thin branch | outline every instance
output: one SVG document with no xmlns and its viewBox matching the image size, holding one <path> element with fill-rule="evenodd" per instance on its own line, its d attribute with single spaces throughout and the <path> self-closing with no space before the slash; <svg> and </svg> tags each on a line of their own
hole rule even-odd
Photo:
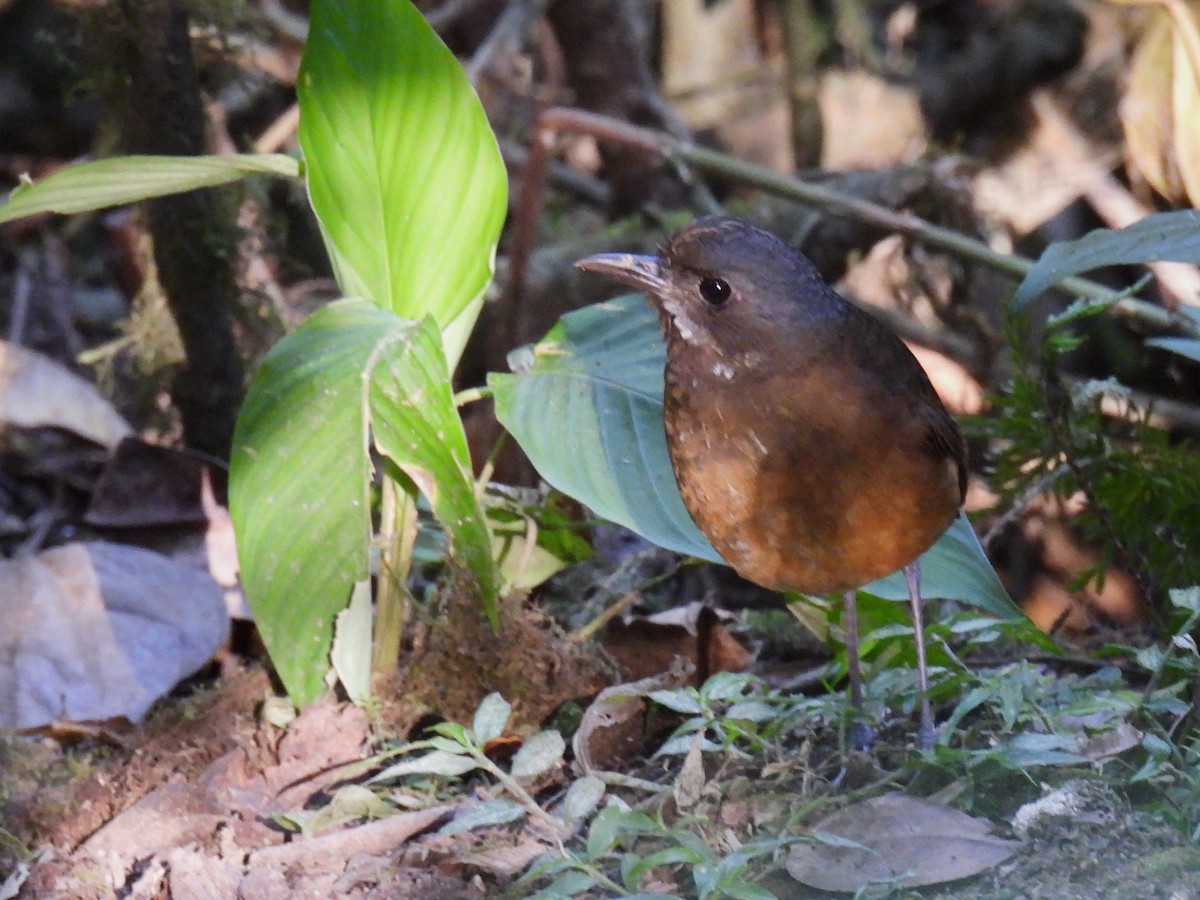
<svg viewBox="0 0 1200 900">
<path fill-rule="evenodd" d="M 997 252 L 979 240 L 933 224 L 909 213 L 899 212 L 819 184 L 805 182 L 667 134 L 581 110 L 557 107 L 542 112 L 521 188 L 521 196 L 514 229 L 510 268 L 510 293 L 520 291 L 533 241 L 533 227 L 540 204 L 548 158 L 560 131 L 588 134 L 597 139 L 681 160 L 696 169 L 720 175 L 820 209 L 832 215 L 852 218 L 991 267 L 1019 281 L 1033 269 L 1035 260 Z M 1154 330 L 1168 330 L 1200 338 L 1200 324 L 1183 314 L 1128 297 L 1089 279 L 1071 276 L 1056 283 L 1056 288 L 1081 296 L 1115 301 L 1111 310 Z"/>
</svg>

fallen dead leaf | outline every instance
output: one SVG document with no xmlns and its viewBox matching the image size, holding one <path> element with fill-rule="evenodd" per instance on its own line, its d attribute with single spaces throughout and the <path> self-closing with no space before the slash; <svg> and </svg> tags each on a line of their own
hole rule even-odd
<svg viewBox="0 0 1200 900">
<path fill-rule="evenodd" d="M 661 674 L 635 682 L 613 686 L 601 691 L 585 711 L 579 728 L 573 738 L 573 748 L 576 759 L 583 772 L 587 774 L 615 767 L 640 752 L 644 735 L 642 718 L 645 707 L 644 697 L 657 690 L 674 689 L 687 684 L 694 669 L 686 660 L 677 656 L 670 668 Z"/>
<path fill-rule="evenodd" d="M 60 546 L 33 557 L 0 562 L 0 656 L 11 662 L 0 670 L 0 726 L 21 729 L 39 727 L 58 720 L 97 721 L 122 716 L 138 722 L 155 700 L 205 664 L 229 637 L 229 622 L 221 589 L 206 573 L 145 550 L 122 545 L 94 542 Z"/>
<path fill-rule="evenodd" d="M 816 822 L 812 829 L 814 842 L 791 847 L 785 866 L 791 876 L 806 885 L 828 891 L 855 892 L 874 882 L 888 882 L 897 887 L 911 888 L 961 879 L 980 873 L 1004 861 L 1022 845 L 1019 841 L 1005 840 L 989 834 L 991 823 L 922 799 L 892 793 L 848 806 Z"/>
<path fill-rule="evenodd" d="M 463 856 L 460 861 L 463 865 L 479 869 L 492 875 L 507 878 L 513 878 L 520 874 L 537 858 L 552 848 L 551 844 L 529 837 L 521 837 L 515 844 L 504 846 L 492 846 Z"/>
<path fill-rule="evenodd" d="M 105 447 L 113 447 L 133 430 L 128 424 L 91 384 L 42 354 L 5 341 L 0 341 L 0 425 L 22 428 L 54 427 L 70 431 Z"/>
<path fill-rule="evenodd" d="M 651 677 L 666 670 L 676 657 L 687 659 L 695 668 L 694 683 L 699 684 L 716 672 L 745 670 L 751 660 L 751 654 L 729 631 L 721 621 L 722 613 L 703 603 L 692 603 L 647 617 L 633 617 L 612 622 L 605 631 L 602 641 L 604 649 L 619 662 L 628 677 L 633 680 Z"/>
<path fill-rule="evenodd" d="M 682 767 L 672 786 L 672 792 L 678 808 L 682 811 L 689 811 L 699 803 L 706 783 L 706 778 L 702 755 L 702 732 L 697 732 L 690 748 L 685 756 Z"/>
<path fill-rule="evenodd" d="M 297 867 L 303 868 L 309 876 L 315 872 L 341 873 L 352 856 L 361 853 L 371 855 L 387 853 L 417 834 L 443 821 L 455 809 L 454 805 L 442 805 L 411 812 L 397 814 L 384 819 L 307 840 L 295 840 L 289 843 L 264 848 L 251 854 L 247 863 L 251 870 L 270 868 L 286 873 Z"/>
<path fill-rule="evenodd" d="M 191 452 L 151 444 L 136 437 L 127 437 L 119 442 L 94 488 L 84 520 L 98 527 L 125 528 L 204 523 L 207 519 L 202 497 L 204 472 L 213 467 L 211 460 Z"/>
</svg>

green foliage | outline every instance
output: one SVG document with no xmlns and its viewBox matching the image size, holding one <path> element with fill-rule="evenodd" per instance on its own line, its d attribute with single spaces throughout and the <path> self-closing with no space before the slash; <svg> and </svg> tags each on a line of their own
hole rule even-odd
<svg viewBox="0 0 1200 900">
<path fill-rule="evenodd" d="M 1049 247 L 1019 286 L 1013 298 L 1013 308 L 1019 311 L 1031 300 L 1065 278 L 1106 266 L 1132 264 L 1163 260 L 1194 263 L 1200 260 L 1200 210 L 1181 210 L 1167 213 L 1152 214 L 1122 230 L 1096 229 L 1078 240 L 1058 242 Z"/>
<path fill-rule="evenodd" d="M 751 675 L 732 673 L 718 673 L 710 678 L 699 688 L 653 691 L 648 697 L 661 706 L 689 717 L 675 729 L 672 735 L 656 752 L 656 756 L 684 755 L 697 745 L 704 752 L 717 751 L 737 752 L 737 744 L 745 745 L 749 751 L 760 751 L 766 742 L 776 738 L 785 719 L 780 714 L 794 706 L 794 702 L 767 691 L 761 680 Z"/>
<path fill-rule="evenodd" d="M 1153 409 L 1139 409 L 1127 398 L 1128 421 L 1115 420 L 1101 409 L 1106 397 L 1128 397 L 1128 393 L 1114 381 L 1070 381 L 1061 371 L 1063 355 L 1081 340 L 1072 328 L 1077 317 L 1067 316 L 1051 322 L 1031 360 L 1022 328 L 1015 327 L 1013 340 L 1015 373 L 1006 393 L 994 398 L 995 414 L 971 424 L 971 431 L 988 437 L 1000 449 L 995 458 L 994 487 L 1001 492 L 1003 507 L 1026 502 L 1030 496 L 1046 490 L 1065 498 L 1081 492 L 1088 501 L 1075 523 L 1085 538 L 1103 550 L 1097 565 L 1079 579 L 1084 582 L 1100 575 L 1115 562 L 1135 572 L 1144 587 L 1166 588 L 1200 582 L 1200 466 L 1195 445 L 1187 441 L 1176 441 L 1149 423 Z"/>
<path fill-rule="evenodd" d="M 684 817 L 669 824 L 614 800 L 596 815 L 587 831 L 581 848 L 572 847 L 561 854 L 548 854 L 511 888 L 510 895 L 543 898 L 571 897 L 601 888 L 609 896 L 653 897 L 670 895 L 644 893 L 646 882 L 656 869 L 684 867 L 691 882 L 689 896 L 704 898 L 743 898 L 747 900 L 772 900 L 776 896 L 753 881 L 752 864 L 791 842 L 791 837 L 756 840 L 731 851 L 701 837 L 707 823 Z M 533 893 L 532 888 L 549 879 L 549 884 Z"/>
<path fill-rule="evenodd" d="M 115 158 L 80 164 L 62 169 L 36 183 L 18 186 L 0 208 L 0 223 L 36 214 L 50 212 L 65 214 L 81 213 L 196 189 L 229 183 L 254 174 L 295 177 L 300 173 L 296 160 L 283 155 L 250 154 L 197 157 L 135 156 Z"/>
<path fill-rule="evenodd" d="M 398 512 L 383 514 L 383 579 L 402 580 L 409 568 L 411 548 L 403 539 L 418 490 L 447 534 L 454 559 L 472 574 L 492 621 L 499 582 L 489 529 L 474 488 L 465 438 L 450 390 L 450 371 L 477 316 L 505 209 L 506 174 L 483 110 L 454 57 L 410 2 L 314 2 L 300 82 L 301 136 L 309 192 L 344 292 L 355 298 L 327 307 L 278 344 L 256 373 L 235 432 L 230 497 L 247 600 L 284 685 L 297 703 L 309 703 L 323 690 L 335 616 L 349 603 L 351 587 L 367 578 L 371 541 L 371 442 L 384 459 L 385 496 L 399 496 Z M 375 625 L 399 621 L 397 592 L 389 591 L 387 611 L 381 598 Z M 370 654 L 358 628 L 360 647 L 340 642 L 340 669 L 353 670 L 353 653 Z M 379 640 L 398 647 L 399 636 L 388 633 Z"/>
<path fill-rule="evenodd" d="M 547 481 L 605 518 L 621 524 L 660 546 L 718 563 L 720 558 L 692 521 L 683 504 L 672 473 L 662 425 L 663 368 L 666 356 L 657 319 L 646 299 L 626 296 L 565 315 L 539 344 L 512 354 L 513 374 L 492 374 L 488 380 L 495 393 L 497 415 Z M 1019 615 L 982 551 L 967 520 L 962 515 L 921 559 L 923 593 L 929 597 L 960 598 L 1004 618 Z M 870 584 L 865 591 L 891 599 L 906 599 L 908 589 L 899 573 Z"/>
<path fill-rule="evenodd" d="M 323 688 L 335 616 L 348 604 L 350 587 L 368 576 L 367 553 L 371 538 L 369 441 L 373 435 L 378 450 L 420 486 L 450 537 L 456 555 L 474 573 L 485 600 L 494 601 L 497 587 L 489 534 L 475 496 L 466 442 L 453 402 L 439 334 L 432 321 L 408 322 L 361 300 L 344 300 L 321 309 L 269 353 L 256 375 L 237 424 L 231 470 L 231 510 L 237 530 L 243 583 L 261 634 L 285 686 L 299 704 L 310 702 Z"/>
<path fill-rule="evenodd" d="M 1039 341 L 1030 340 L 1028 323 L 1015 317 L 1010 335 L 1016 373 L 1007 393 L 996 399 L 997 410 L 980 431 L 1003 448 L 996 461 L 996 484 L 1009 504 L 1048 488 L 1063 497 L 1079 492 L 1089 501 L 1077 524 L 1086 537 L 1103 548 L 1103 558 L 1082 580 L 1097 576 L 1116 561 L 1135 573 L 1144 589 L 1161 589 L 1200 582 L 1200 468 L 1194 443 L 1173 440 L 1149 424 L 1153 409 L 1137 409 L 1116 381 L 1072 383 L 1061 371 L 1063 355 L 1083 342 L 1077 324 L 1104 309 L 1110 302 L 1080 301 L 1049 321 Z M 1152 215 L 1123 230 L 1099 229 L 1076 241 L 1051 245 L 1014 295 L 1014 308 L 1018 313 L 1028 301 L 1067 276 L 1105 266 L 1167 260 L 1200 264 L 1200 212 L 1192 209 Z M 1200 340 L 1164 336 L 1145 343 L 1193 360 L 1200 359 Z M 1103 398 L 1125 398 L 1129 421 L 1116 422 L 1101 411 Z"/>
<path fill-rule="evenodd" d="M 545 812 L 518 781 L 544 775 L 561 762 L 566 744 L 558 731 L 547 730 L 528 736 L 512 759 L 507 772 L 489 758 L 485 751 L 486 745 L 503 734 L 511 715 L 511 706 L 498 694 L 494 693 L 483 699 L 469 729 L 454 722 L 434 726 L 435 737 L 405 744 L 384 756 L 419 754 L 388 766 L 369 780 L 368 785 L 393 784 L 428 774 L 450 780 L 477 771 L 490 775 L 514 800 L 495 798 L 466 810 L 441 829 L 441 834 L 452 834 L 480 827 L 507 823 L 530 813 L 559 832 L 566 827 L 563 821 Z M 576 798 L 586 793 L 594 798 L 592 803 L 567 804 L 568 817 L 580 818 L 590 814 L 603 791 L 596 793 L 594 785 L 581 780 L 575 790 Z M 378 757 L 370 762 L 378 763 L 385 757 Z"/>
<path fill-rule="evenodd" d="M 306 175 L 310 196 L 344 294 L 361 297 L 413 321 L 432 315 L 446 337 L 446 355 L 453 369 L 480 309 L 483 291 L 492 278 L 493 252 L 506 211 L 506 171 L 487 118 L 460 65 L 409 0 L 332 0 L 312 3 L 309 33 L 297 85 L 301 114 L 299 137 L 308 168 Z"/>
</svg>

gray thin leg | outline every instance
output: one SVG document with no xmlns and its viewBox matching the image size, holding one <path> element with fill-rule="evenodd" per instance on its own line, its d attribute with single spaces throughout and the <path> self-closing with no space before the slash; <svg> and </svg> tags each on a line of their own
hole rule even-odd
<svg viewBox="0 0 1200 900">
<path fill-rule="evenodd" d="M 872 729 L 858 718 L 862 712 L 862 682 L 858 642 L 858 624 L 856 598 L 856 590 L 847 590 L 844 595 L 844 611 L 842 621 L 842 628 L 846 645 L 851 708 L 856 716 L 849 729 L 848 738 L 851 748 L 865 750 L 870 746 L 873 736 Z"/>
<path fill-rule="evenodd" d="M 918 686 L 920 693 L 920 722 L 916 745 L 918 750 L 929 750 L 933 748 L 935 735 L 931 710 L 928 694 L 928 671 L 926 650 L 923 629 L 923 619 L 920 594 L 920 561 L 915 561 L 904 568 L 905 577 L 908 590 L 918 667 Z"/>
</svg>

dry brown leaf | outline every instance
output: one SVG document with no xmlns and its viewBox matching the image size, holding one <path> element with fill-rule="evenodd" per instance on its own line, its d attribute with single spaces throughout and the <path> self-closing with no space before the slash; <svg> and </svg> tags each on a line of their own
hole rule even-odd
<svg viewBox="0 0 1200 900">
<path fill-rule="evenodd" d="M 875 881 L 894 882 L 897 887 L 909 888 L 967 878 L 1001 863 L 1021 846 L 1020 842 L 989 835 L 989 822 L 923 799 L 892 793 L 848 806 L 820 820 L 813 826 L 814 842 L 792 847 L 786 863 L 787 872 L 799 882 L 826 891 L 855 892 Z"/>
<path fill-rule="evenodd" d="M 100 542 L 60 546 L 34 557 L 0 562 L 0 657 L 9 662 L 0 669 L 0 727 L 35 728 L 57 720 L 104 720 L 121 715 L 137 722 L 157 698 L 205 664 L 228 638 L 229 621 L 220 587 L 204 572 L 138 548 Z"/>
<path fill-rule="evenodd" d="M 22 428 L 53 427 L 69 431 L 110 449 L 133 430 L 91 384 L 42 354 L 5 341 L 0 341 L 0 425 Z"/>
<path fill-rule="evenodd" d="M 514 844 L 485 847 L 462 857 L 460 861 L 463 865 L 482 870 L 494 876 L 505 878 L 515 878 L 522 872 L 537 858 L 552 848 L 551 844 L 529 837 L 519 837 Z"/>
<path fill-rule="evenodd" d="M 697 732 L 687 753 L 680 771 L 674 782 L 672 789 L 674 798 L 679 809 L 683 811 L 691 810 L 700 801 L 706 781 L 702 755 L 702 732 Z"/>
<path fill-rule="evenodd" d="M 1120 110 L 1131 164 L 1156 191 L 1172 202 L 1187 200 L 1193 205 L 1200 205 L 1200 129 L 1196 128 L 1200 112 L 1200 72 L 1194 47 L 1199 40 L 1200 19 L 1196 3 L 1166 2 L 1164 11 L 1157 11 L 1133 53 L 1126 92 Z"/>
<path fill-rule="evenodd" d="M 1164 108 L 1170 85 L 1172 50 L 1169 18 L 1164 15 L 1158 15 L 1138 43 L 1131 58 L 1125 95 L 1120 105 L 1120 115 L 1126 138 L 1130 163 L 1145 180 L 1160 194 L 1167 198 L 1179 196 L 1181 186 L 1177 171 L 1169 164 L 1170 117 L 1169 110 Z"/>
<path fill-rule="evenodd" d="M 204 474 L 213 465 L 211 460 L 191 452 L 155 445 L 131 436 L 119 442 L 95 486 L 85 518 L 88 524 L 108 528 L 128 528 L 170 525 L 202 524 L 207 521 L 202 495 Z"/>
<path fill-rule="evenodd" d="M 722 618 L 732 618 L 703 603 L 693 603 L 676 607 L 648 617 L 632 617 L 610 623 L 601 639 L 604 649 L 620 663 L 627 677 L 634 680 L 651 677 L 667 669 L 675 658 L 686 658 L 695 668 L 697 685 L 713 673 L 743 671 L 751 662 L 752 656 L 721 622 Z"/>
<path fill-rule="evenodd" d="M 1175 150 L 1179 172 L 1187 198 L 1193 206 L 1200 205 L 1200 73 L 1194 68 L 1196 61 L 1188 54 L 1184 36 L 1177 26 L 1172 33 L 1172 52 L 1173 56 L 1172 75 L 1173 131 Z M 1184 14 L 1189 21 L 1184 27 L 1197 28 L 1197 18 L 1194 10 Z"/>
<path fill-rule="evenodd" d="M 572 746 L 577 760 L 583 772 L 588 773 L 613 767 L 640 752 L 643 736 L 642 714 L 645 708 L 645 696 L 654 691 L 676 689 L 688 683 L 693 667 L 684 659 L 677 657 L 669 670 L 659 675 L 632 683 L 617 685 L 601 691 L 584 713 L 580 726 L 573 738 Z"/>
</svg>

